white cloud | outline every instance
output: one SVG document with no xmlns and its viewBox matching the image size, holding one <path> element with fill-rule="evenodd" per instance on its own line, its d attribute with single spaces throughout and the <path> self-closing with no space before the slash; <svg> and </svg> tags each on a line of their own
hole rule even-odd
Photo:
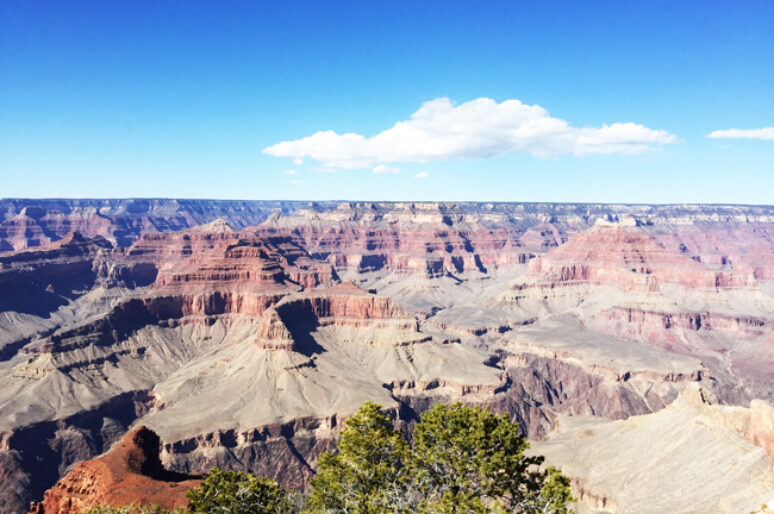
<svg viewBox="0 0 774 514">
<path fill-rule="evenodd" d="M 295 158 L 293 162 L 294 162 L 295 165 L 299 166 L 303 164 L 303 158 Z"/>
<path fill-rule="evenodd" d="M 707 135 L 708 138 L 717 139 L 751 139 L 774 140 L 774 127 L 764 127 L 766 128 L 754 129 L 738 129 L 718 130 L 714 131 Z"/>
<path fill-rule="evenodd" d="M 651 129 L 635 123 L 615 123 L 598 127 L 572 127 L 567 121 L 550 116 L 545 109 L 537 105 L 526 105 L 515 99 L 498 103 L 488 98 L 479 98 L 456 106 L 447 98 L 439 98 L 425 103 L 406 121 L 400 121 L 391 128 L 369 138 L 355 133 L 339 134 L 333 131 L 321 131 L 301 139 L 281 142 L 264 149 L 264 153 L 279 157 L 289 157 L 298 160 L 309 157 L 329 166 L 350 169 L 370 167 L 377 163 L 422 162 L 460 158 L 484 158 L 514 152 L 527 153 L 540 158 L 551 158 L 567 154 L 579 156 L 595 154 L 635 154 L 675 142 L 677 138 L 666 131 Z"/>
<path fill-rule="evenodd" d="M 290 169 L 285 172 L 286 175 L 297 175 L 298 173 L 298 171 L 294 169 Z"/>
<path fill-rule="evenodd" d="M 322 173 L 335 173 L 336 169 L 335 168 L 325 167 L 317 167 L 312 169 L 312 171 Z"/>
<path fill-rule="evenodd" d="M 396 168 L 387 166 L 383 164 L 379 164 L 373 168 L 373 173 L 378 174 L 394 174 L 401 173 L 403 170 Z"/>
<path fill-rule="evenodd" d="M 426 172 L 419 172 L 414 175 L 415 180 L 416 179 L 422 179 L 430 177 L 428 176 L 430 175 Z"/>
</svg>

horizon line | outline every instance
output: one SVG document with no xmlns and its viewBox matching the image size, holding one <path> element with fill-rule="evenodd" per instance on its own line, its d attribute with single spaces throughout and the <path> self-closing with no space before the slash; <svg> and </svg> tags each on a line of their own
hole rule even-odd
<svg viewBox="0 0 774 514">
<path fill-rule="evenodd" d="M 18 197 L 0 197 L 0 202 L 13 201 L 161 201 L 235 202 L 271 202 L 312 204 L 317 203 L 365 203 L 388 204 L 420 203 L 427 204 L 449 204 L 453 203 L 468 204 L 487 204 L 510 205 L 514 204 L 531 205 L 605 205 L 612 206 L 616 205 L 627 206 L 696 206 L 719 207 L 770 207 L 774 208 L 774 204 L 762 204 L 731 202 L 610 202 L 576 201 L 523 201 L 519 200 L 507 201 L 481 200 L 373 200 L 333 199 L 329 200 L 289 199 L 251 199 L 188 197 L 137 197 L 133 196 L 123 197 Z"/>
</svg>

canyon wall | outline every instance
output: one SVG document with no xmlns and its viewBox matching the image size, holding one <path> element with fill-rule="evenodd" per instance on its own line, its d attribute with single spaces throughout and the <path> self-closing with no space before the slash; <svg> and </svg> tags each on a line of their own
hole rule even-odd
<svg viewBox="0 0 774 514">
<path fill-rule="evenodd" d="M 343 421 L 365 401 L 379 402 L 406 429 L 435 403 L 461 401 L 507 413 L 533 441 L 553 439 L 565 420 L 599 419 L 610 423 L 662 413 L 685 391 L 698 386 L 722 405 L 751 409 L 747 441 L 771 453 L 769 404 L 774 398 L 774 272 L 774 209 L 767 207 L 507 204 L 222 202 L 164 200 L 5 201 L 0 253 L 0 424 L 0 501 L 8 512 L 24 512 L 34 500 L 40 513 L 108 496 L 78 484 L 97 468 L 77 464 L 105 453 L 140 424 L 158 436 L 158 460 L 167 474 L 202 475 L 215 466 L 269 475 L 287 486 L 305 487 L 321 453 L 334 447 Z M 605 504 L 606 493 L 581 472 L 573 476 L 584 496 Z M 580 451 L 583 441 L 556 437 L 568 452 Z M 118 466 L 114 473 L 138 473 Z"/>
</svg>

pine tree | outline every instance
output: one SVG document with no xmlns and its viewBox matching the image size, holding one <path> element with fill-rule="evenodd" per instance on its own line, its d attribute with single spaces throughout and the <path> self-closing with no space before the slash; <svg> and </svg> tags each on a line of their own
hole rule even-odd
<svg viewBox="0 0 774 514">
<path fill-rule="evenodd" d="M 512 423 L 506 415 L 496 416 L 486 409 L 459 404 L 439 405 L 424 413 L 415 428 L 412 447 L 393 429 L 389 417 L 381 412 L 378 405 L 367 403 L 348 421 L 343 431 L 338 454 L 324 454 L 318 462 L 319 472 L 311 481 L 310 512 L 366 514 L 371 513 L 477 513 L 492 512 L 562 514 L 569 512 L 567 504 L 574 501 L 570 493 L 569 480 L 553 467 L 541 472 L 542 457 L 524 455 L 530 444 L 519 432 L 519 424 Z"/>
<path fill-rule="evenodd" d="M 542 462 L 542 457 L 528 457 L 523 453 L 529 446 L 528 440 L 519 433 L 519 425 L 511 422 L 506 415 L 496 416 L 487 409 L 456 404 L 448 406 L 440 404 L 423 414 L 415 429 L 412 465 L 418 478 L 424 485 L 424 491 L 430 505 L 437 504 L 436 510 L 443 512 L 485 512 L 495 499 L 509 507 L 515 507 L 522 498 L 539 493 L 542 487 L 543 474 L 536 469 Z"/>
<path fill-rule="evenodd" d="M 186 493 L 190 502 L 189 509 L 191 513 L 254 514 L 284 514 L 295 512 L 299 510 L 292 497 L 272 480 L 262 477 L 257 477 L 243 472 L 227 471 L 213 468 L 208 476 L 202 483 L 200 487 L 191 489 Z"/>
<path fill-rule="evenodd" d="M 403 481 L 402 473 L 408 452 L 408 445 L 393 428 L 389 417 L 380 411 L 380 406 L 367 401 L 354 416 L 347 421 L 336 454 L 324 453 L 318 461 L 318 473 L 310 482 L 312 492 L 308 502 L 312 512 L 337 512 L 359 514 L 382 512 L 394 512 L 390 499 L 390 490 Z"/>
</svg>

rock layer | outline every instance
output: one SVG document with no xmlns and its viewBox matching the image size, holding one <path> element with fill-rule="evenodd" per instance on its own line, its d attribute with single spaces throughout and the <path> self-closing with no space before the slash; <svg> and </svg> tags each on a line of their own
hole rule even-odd
<svg viewBox="0 0 774 514">
<path fill-rule="evenodd" d="M 774 476 L 771 472 L 772 461 L 764 449 L 747 439 L 753 420 L 751 409 L 714 405 L 712 393 L 693 385 L 684 391 L 673 404 L 659 412 L 613 422 L 590 418 L 561 420 L 559 430 L 546 441 L 535 445 L 532 451 L 545 454 L 549 464 L 558 466 L 573 479 L 574 492 L 579 499 L 578 512 L 729 512 L 750 512 L 774 497 Z"/>
<path fill-rule="evenodd" d="M 302 487 L 313 473 L 320 453 L 334 446 L 342 421 L 367 400 L 379 402 L 395 415 L 398 426 L 409 426 L 434 403 L 461 401 L 507 413 L 535 440 L 543 439 L 565 420 L 594 416 L 617 421 L 663 414 L 683 391 L 698 385 L 719 403 L 751 407 L 745 437 L 771 452 L 769 400 L 774 399 L 773 313 L 774 298 L 770 258 L 774 253 L 774 209 L 768 207 L 505 204 L 364 203 L 322 204 L 183 201 L 4 201 L 0 250 L 41 245 L 0 255 L 3 308 L 0 312 L 0 473 L 4 486 L 0 498 L 9 511 L 23 511 L 77 463 L 105 452 L 129 427 L 143 424 L 161 437 L 161 461 L 175 473 L 204 474 L 212 465 L 270 475 L 286 485 Z M 580 495 L 607 508 L 618 502 L 585 471 L 573 474 Z M 64 228 L 81 231 L 65 237 Z"/>
<path fill-rule="evenodd" d="M 200 480 L 194 477 L 168 471 L 162 465 L 159 459 L 159 438 L 153 431 L 141 426 L 126 434 L 116 446 L 103 456 L 78 464 L 54 486 L 47 491 L 42 501 L 31 505 L 30 513 L 41 514 L 76 514 L 97 506 L 121 507 L 131 504 L 149 505 L 153 504 L 170 509 L 187 506 L 186 490 L 199 485 Z"/>
</svg>

